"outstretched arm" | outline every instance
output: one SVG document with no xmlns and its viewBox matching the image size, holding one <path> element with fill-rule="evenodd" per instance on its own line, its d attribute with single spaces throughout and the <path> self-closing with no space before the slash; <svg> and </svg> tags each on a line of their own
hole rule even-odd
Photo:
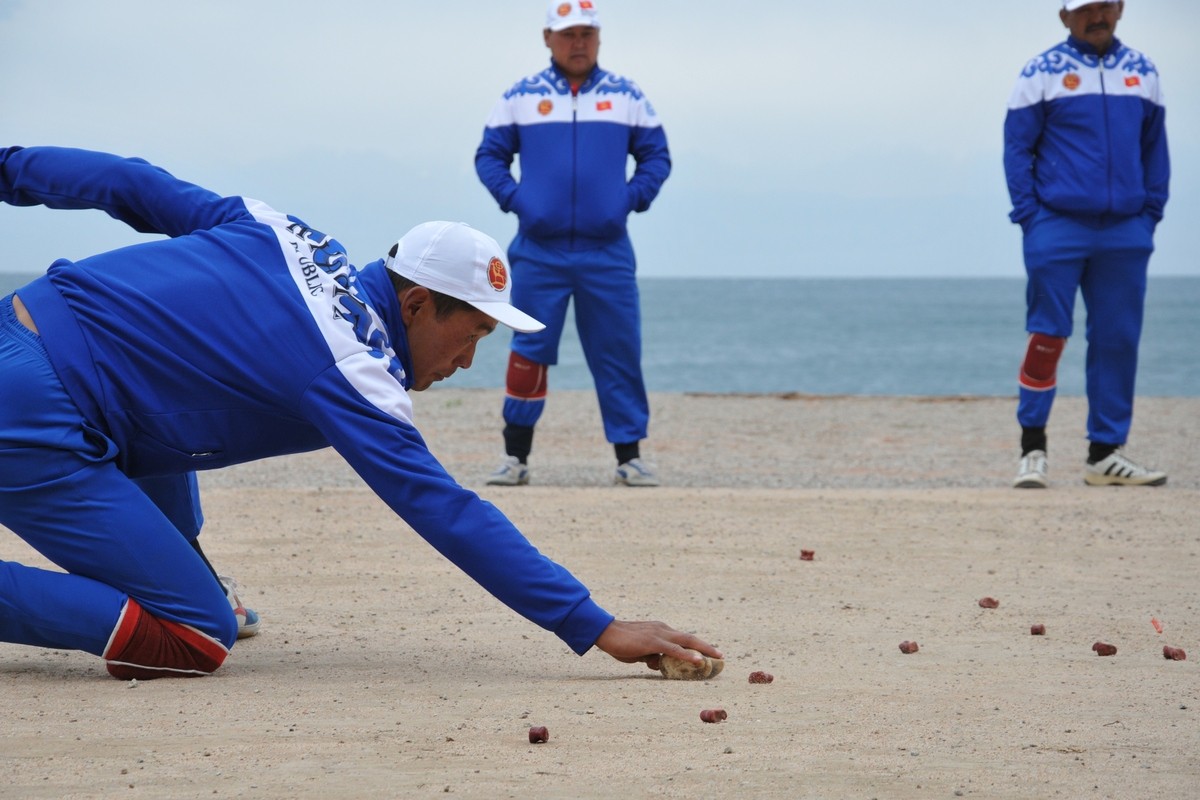
<svg viewBox="0 0 1200 800">
<path fill-rule="evenodd" d="M 177 179 L 167 172 L 140 159 L 78 149 L 55 147 L 14 147 L 0 148 L 0 201 L 19 206 L 41 205 L 57 209 L 98 209 L 140 232 L 177 236 L 212 227 L 247 215 L 240 198 L 223 198 L 203 188 Z"/>
</svg>

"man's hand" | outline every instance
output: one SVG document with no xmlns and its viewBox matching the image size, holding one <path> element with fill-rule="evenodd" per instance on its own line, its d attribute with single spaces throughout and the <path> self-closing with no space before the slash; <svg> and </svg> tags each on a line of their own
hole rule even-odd
<svg viewBox="0 0 1200 800">
<path fill-rule="evenodd" d="M 687 651 L 693 650 L 713 658 L 723 658 L 722 653 L 711 645 L 694 635 L 676 630 L 661 622 L 634 622 L 615 620 L 596 639 L 595 646 L 622 662 L 629 663 L 644 662 L 651 670 L 659 670 L 661 655 L 670 655 L 694 663 L 700 663 L 701 659 L 696 654 Z"/>
</svg>

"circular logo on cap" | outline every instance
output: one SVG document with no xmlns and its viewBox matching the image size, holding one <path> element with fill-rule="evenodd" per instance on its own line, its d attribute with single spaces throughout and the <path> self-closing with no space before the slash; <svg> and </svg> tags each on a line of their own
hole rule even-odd
<svg viewBox="0 0 1200 800">
<path fill-rule="evenodd" d="M 557 12 L 556 12 L 559 17 L 564 17 L 568 16 L 571 12 L 572 8 L 570 3 L 561 3 L 557 8 Z"/>
<path fill-rule="evenodd" d="M 1073 73 L 1069 73 L 1063 77 L 1062 84 L 1067 89 L 1073 91 L 1079 87 L 1081 83 L 1081 80 L 1079 76 Z"/>
<path fill-rule="evenodd" d="M 504 291 L 507 286 L 507 270 L 504 263 L 497 257 L 494 257 L 489 261 L 487 274 L 489 283 L 496 291 L 500 292 Z"/>
<path fill-rule="evenodd" d="M 551 100 L 547 99 L 542 99 L 537 106 L 538 113 L 544 116 L 549 114 L 553 108 L 553 104 Z"/>
</svg>

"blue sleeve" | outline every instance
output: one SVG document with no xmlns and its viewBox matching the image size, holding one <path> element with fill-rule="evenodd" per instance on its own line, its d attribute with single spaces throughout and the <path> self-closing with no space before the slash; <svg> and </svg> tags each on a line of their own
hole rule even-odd
<svg viewBox="0 0 1200 800">
<path fill-rule="evenodd" d="M 311 417 L 335 448 L 386 504 L 434 548 L 504 604 L 536 624 L 558 635 L 575 653 L 584 654 L 614 618 L 593 601 L 587 588 L 563 567 L 539 552 L 497 508 L 455 482 L 428 450 L 417 429 L 368 403 L 342 378 L 336 367 L 325 374 L 307 390 L 304 402 Z"/>
<path fill-rule="evenodd" d="M 1143 171 L 1145 176 L 1146 204 L 1145 210 L 1156 223 L 1162 219 L 1169 192 L 1170 166 L 1165 121 L 1165 107 L 1147 101 L 1148 111 L 1143 125 L 1142 146 Z"/>
<path fill-rule="evenodd" d="M 630 151 L 635 160 L 636 168 L 629 185 L 632 196 L 632 211 L 643 212 L 649 208 L 671 171 L 671 162 L 664 129 L 660 126 L 651 128 L 637 127 L 633 130 Z"/>
<path fill-rule="evenodd" d="M 502 126 L 485 128 L 482 140 L 475 155 L 475 169 L 481 181 L 497 202 L 502 211 L 507 212 L 512 209 L 512 199 L 517 190 L 518 185 L 511 172 L 511 166 L 519 147 L 520 135 L 516 123 Z"/>
<path fill-rule="evenodd" d="M 212 227 L 248 215 L 239 198 L 223 198 L 203 188 L 178 180 L 165 171 L 142 160 L 77 149 L 53 147 L 9 147 L 0 150 L 0 201 L 19 206 L 41 205 L 56 209 L 98 209 L 140 232 L 173 237 Z"/>
<path fill-rule="evenodd" d="M 1025 228 L 1036 214 L 1040 204 L 1035 190 L 1034 173 L 1037 146 L 1041 136 L 1044 120 L 1044 104 L 1040 102 L 1028 106 L 1008 110 L 1004 126 L 1004 165 L 1009 193 L 1013 208 L 1009 216 L 1012 221 Z"/>
</svg>

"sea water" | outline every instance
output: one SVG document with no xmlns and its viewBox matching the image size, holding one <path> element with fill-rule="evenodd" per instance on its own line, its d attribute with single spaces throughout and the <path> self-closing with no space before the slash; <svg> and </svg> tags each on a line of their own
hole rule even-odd
<svg viewBox="0 0 1200 800">
<path fill-rule="evenodd" d="M 644 374 L 650 392 L 776 393 L 793 392 L 823 395 L 1010 396 L 1016 393 L 1016 375 L 1025 350 L 1023 279 L 706 279 L 644 278 L 640 280 Z M 1200 277 L 1150 277 L 1136 391 L 1142 396 L 1200 396 Z M 460 371 L 443 386 L 497 388 L 504 384 L 510 334 L 502 328 L 481 343 L 471 370 Z M 558 365 L 549 372 L 550 389 L 591 389 L 593 385 L 571 320 L 567 321 Z M 1083 395 L 1086 318 L 1082 300 L 1076 306 L 1075 332 L 1058 367 L 1060 394 Z M 6 293 L 36 276 L 0 273 L 0 293 Z"/>
</svg>

